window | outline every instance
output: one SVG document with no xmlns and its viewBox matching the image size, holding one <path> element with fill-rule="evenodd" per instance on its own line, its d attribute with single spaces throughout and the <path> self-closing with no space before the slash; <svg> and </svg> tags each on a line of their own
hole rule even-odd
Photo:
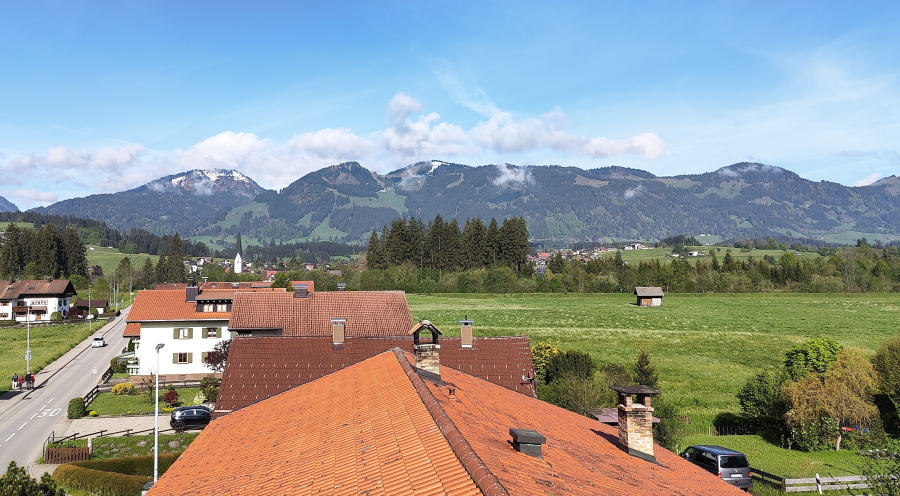
<svg viewBox="0 0 900 496">
<path fill-rule="evenodd" d="M 192 363 L 192 353 L 173 353 L 173 363 L 178 364 L 187 364 Z"/>
<path fill-rule="evenodd" d="M 204 333 L 204 338 L 217 338 L 221 337 L 221 333 L 220 328 L 212 327 L 208 328 L 205 328 Z"/>
<path fill-rule="evenodd" d="M 193 328 L 175 328 L 173 331 L 173 339 L 184 340 L 188 339 L 192 339 L 193 335 Z"/>
<path fill-rule="evenodd" d="M 719 460 L 721 468 L 743 468 L 748 467 L 748 463 L 745 457 L 740 455 L 728 455 L 726 456 L 721 456 Z"/>
<path fill-rule="evenodd" d="M 202 307 L 201 311 L 204 312 L 213 312 L 214 310 L 215 305 L 210 303 L 207 303 L 202 305 Z"/>
<path fill-rule="evenodd" d="M 215 307 L 217 307 L 216 310 L 218 312 L 227 312 L 228 310 L 228 305 L 225 303 L 220 303 Z"/>
</svg>

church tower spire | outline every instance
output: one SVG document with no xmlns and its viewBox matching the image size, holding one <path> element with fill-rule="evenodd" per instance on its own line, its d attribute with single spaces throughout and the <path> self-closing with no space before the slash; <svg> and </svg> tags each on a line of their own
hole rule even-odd
<svg viewBox="0 0 900 496">
<path fill-rule="evenodd" d="M 237 236 L 237 248 L 236 255 L 234 261 L 234 273 L 238 274 L 242 272 L 243 268 L 242 255 L 241 235 L 239 230 Z"/>
</svg>

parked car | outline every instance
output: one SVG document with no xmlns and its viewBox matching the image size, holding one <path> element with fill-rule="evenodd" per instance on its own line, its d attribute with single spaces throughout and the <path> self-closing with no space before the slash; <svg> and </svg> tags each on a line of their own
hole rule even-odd
<svg viewBox="0 0 900 496">
<path fill-rule="evenodd" d="M 201 429 L 210 423 L 212 411 L 207 407 L 201 405 L 199 406 L 185 406 L 175 408 L 171 414 L 170 423 L 170 427 L 178 432 L 190 429 Z"/>
<path fill-rule="evenodd" d="M 94 348 L 107 346 L 105 342 L 104 337 L 100 336 L 93 338 L 91 346 Z"/>
<path fill-rule="evenodd" d="M 686 459 L 723 479 L 726 482 L 748 491 L 752 486 L 752 475 L 748 461 L 743 453 L 714 445 L 693 445 L 684 450 L 681 456 Z"/>
</svg>

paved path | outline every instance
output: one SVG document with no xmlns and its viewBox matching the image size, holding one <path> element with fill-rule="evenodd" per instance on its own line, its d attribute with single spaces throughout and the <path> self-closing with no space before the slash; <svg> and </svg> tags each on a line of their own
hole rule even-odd
<svg viewBox="0 0 900 496">
<path fill-rule="evenodd" d="M 65 432 L 56 431 L 57 437 L 62 437 L 74 434 L 88 434 L 98 432 L 103 430 L 108 433 L 131 429 L 137 431 L 154 428 L 154 415 L 131 416 L 95 417 L 86 417 L 81 419 L 71 420 Z M 160 430 L 165 430 L 170 428 L 168 424 L 170 414 L 162 412 L 160 412 Z"/>
<path fill-rule="evenodd" d="M 108 323 L 36 375 L 37 388 L 11 397 L 4 395 L 0 408 L 0 467 L 6 467 L 11 460 L 27 467 L 33 464 L 41 454 L 42 444 L 51 431 L 62 432 L 68 429 L 69 421 L 66 417 L 68 402 L 71 398 L 85 395 L 95 384 L 92 368 L 97 368 L 97 379 L 109 366 L 110 360 L 121 353 L 128 340 L 122 336 L 129 307 L 123 311 L 121 316 Z M 108 345 L 102 348 L 91 348 L 91 341 L 94 336 L 104 336 Z"/>
</svg>

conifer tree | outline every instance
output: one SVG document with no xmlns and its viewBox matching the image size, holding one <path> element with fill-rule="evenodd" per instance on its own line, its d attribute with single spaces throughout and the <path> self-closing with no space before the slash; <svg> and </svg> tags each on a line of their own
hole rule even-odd
<svg viewBox="0 0 900 496">
<path fill-rule="evenodd" d="M 500 247 L 500 230 L 496 218 L 492 218 L 487 229 L 485 245 L 486 245 L 486 249 L 487 259 L 486 264 L 489 266 L 494 266 L 501 262 L 499 257 Z"/>
<path fill-rule="evenodd" d="M 186 282 L 186 271 L 183 260 L 182 248 L 180 236 L 176 233 L 172 239 L 167 260 L 168 262 L 168 271 L 167 269 L 168 282 Z"/>
<path fill-rule="evenodd" d="M 87 263 L 85 247 L 78 234 L 76 229 L 72 226 L 67 226 L 63 236 L 63 243 L 66 265 L 65 274 L 69 276 L 78 275 L 87 276 Z"/>
<path fill-rule="evenodd" d="M 14 277 L 21 273 L 25 264 L 23 241 L 23 233 L 15 223 L 10 223 L 3 237 L 3 243 L 0 249 L 0 276 L 7 277 Z"/>
<path fill-rule="evenodd" d="M 649 352 L 646 348 L 642 348 L 639 353 L 634 368 L 634 380 L 640 385 L 645 385 L 654 388 L 657 386 L 658 380 L 658 375 L 651 361 Z"/>
</svg>

